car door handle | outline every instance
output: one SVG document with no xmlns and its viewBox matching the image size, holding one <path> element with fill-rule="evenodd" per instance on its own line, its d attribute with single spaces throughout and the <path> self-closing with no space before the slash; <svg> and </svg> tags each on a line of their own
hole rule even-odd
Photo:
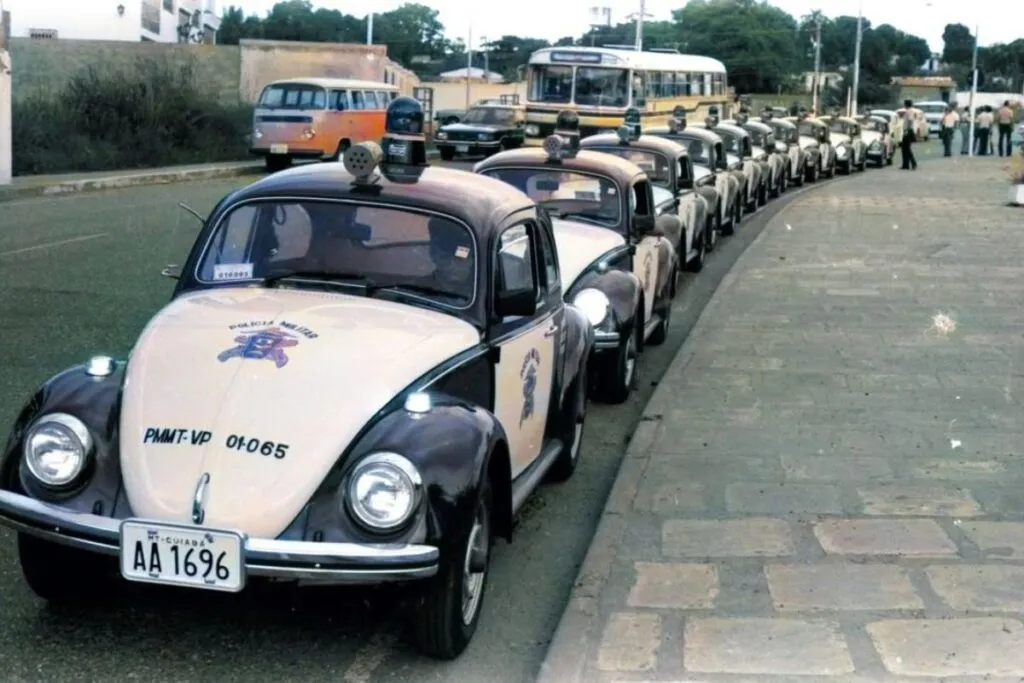
<svg viewBox="0 0 1024 683">
<path fill-rule="evenodd" d="M 554 325 L 545 330 L 544 335 L 545 338 L 549 338 L 553 336 L 557 333 L 559 329 L 559 325 Z"/>
</svg>

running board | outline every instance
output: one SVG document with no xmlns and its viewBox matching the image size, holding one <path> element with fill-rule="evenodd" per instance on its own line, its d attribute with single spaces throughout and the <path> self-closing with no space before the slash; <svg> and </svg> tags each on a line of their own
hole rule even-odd
<svg viewBox="0 0 1024 683">
<path fill-rule="evenodd" d="M 556 438 L 550 440 L 546 443 L 537 459 L 512 483 L 512 513 L 514 519 L 530 495 L 540 484 L 549 470 L 555 463 L 563 448 L 562 440 Z"/>
<path fill-rule="evenodd" d="M 663 320 L 663 315 L 659 313 L 653 313 L 651 318 L 646 325 L 644 331 L 644 339 L 645 342 Z"/>
</svg>

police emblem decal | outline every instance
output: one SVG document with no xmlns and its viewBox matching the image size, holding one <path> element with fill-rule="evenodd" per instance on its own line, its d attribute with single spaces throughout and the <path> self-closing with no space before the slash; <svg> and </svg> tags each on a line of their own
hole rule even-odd
<svg viewBox="0 0 1024 683">
<path fill-rule="evenodd" d="M 217 356 L 218 361 L 225 362 L 232 358 L 238 358 L 254 360 L 272 360 L 277 368 L 282 368 L 290 361 L 284 349 L 296 346 L 299 342 L 295 335 L 286 332 L 279 327 L 273 326 L 240 334 L 234 338 L 236 346 L 224 351 Z"/>
<path fill-rule="evenodd" d="M 535 404 L 535 393 L 537 382 L 537 367 L 541 364 L 541 359 L 538 350 L 534 348 L 529 351 L 524 358 L 521 368 L 520 375 L 522 382 L 523 405 L 521 411 L 520 428 L 525 421 L 533 416 Z"/>
</svg>

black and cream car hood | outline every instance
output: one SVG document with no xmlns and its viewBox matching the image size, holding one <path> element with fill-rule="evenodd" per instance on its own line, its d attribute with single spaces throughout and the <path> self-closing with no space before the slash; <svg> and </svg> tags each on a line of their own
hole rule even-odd
<svg viewBox="0 0 1024 683">
<path fill-rule="evenodd" d="M 473 326 L 455 317 L 409 305 L 358 296 L 287 289 L 229 288 L 178 297 L 158 313 L 143 331 L 129 359 L 124 384 L 120 422 L 120 459 L 126 495 L 136 516 L 188 524 L 198 481 L 204 473 L 209 475 L 205 505 L 206 525 L 240 530 L 260 539 L 277 537 L 304 507 L 333 465 L 368 421 L 411 382 L 442 362 L 480 342 L 480 334 Z"/>
<path fill-rule="evenodd" d="M 625 246 L 626 242 L 624 236 L 611 229 L 580 222 L 555 219 L 552 223 L 564 291 L 568 292 L 577 279 L 592 265 L 606 254 L 614 249 Z"/>
</svg>

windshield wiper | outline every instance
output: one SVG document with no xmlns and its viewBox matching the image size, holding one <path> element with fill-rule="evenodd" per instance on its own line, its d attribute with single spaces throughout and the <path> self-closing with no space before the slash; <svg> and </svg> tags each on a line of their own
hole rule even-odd
<svg viewBox="0 0 1024 683">
<path fill-rule="evenodd" d="M 451 298 L 460 296 L 450 291 L 428 285 L 400 282 L 387 282 L 383 283 L 371 283 L 367 285 L 368 293 L 384 290 L 401 289 L 424 294 L 433 295 L 437 295 Z"/>
<path fill-rule="evenodd" d="M 359 273 L 328 270 L 304 269 L 284 269 L 273 271 L 263 278 L 263 286 L 271 286 L 283 280 L 295 278 L 301 279 L 303 278 L 321 280 L 333 283 L 337 280 L 354 280 L 368 289 L 374 287 L 374 283 L 364 275 Z M 346 282 L 336 284 L 351 284 Z"/>
</svg>

